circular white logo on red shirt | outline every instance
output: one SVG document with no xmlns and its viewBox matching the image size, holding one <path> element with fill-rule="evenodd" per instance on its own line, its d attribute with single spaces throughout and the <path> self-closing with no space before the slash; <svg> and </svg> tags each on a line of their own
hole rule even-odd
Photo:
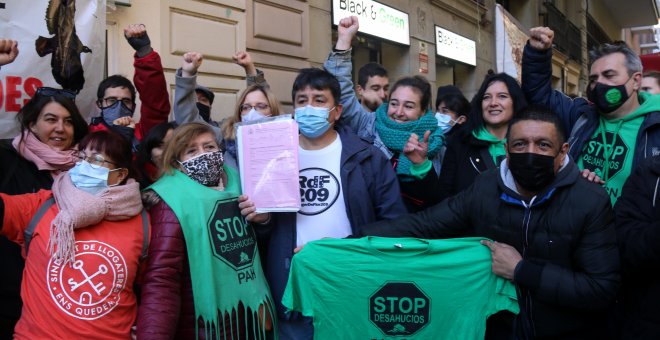
<svg viewBox="0 0 660 340">
<path fill-rule="evenodd" d="M 51 297 L 58 307 L 68 314 L 76 318 L 86 320 L 93 320 L 101 317 L 112 311 L 119 303 L 120 295 L 126 284 L 128 273 L 124 257 L 117 249 L 105 243 L 97 241 L 76 241 L 75 246 L 75 257 L 73 263 L 62 264 L 61 261 L 56 261 L 51 257 L 47 267 L 47 280 Z"/>
</svg>

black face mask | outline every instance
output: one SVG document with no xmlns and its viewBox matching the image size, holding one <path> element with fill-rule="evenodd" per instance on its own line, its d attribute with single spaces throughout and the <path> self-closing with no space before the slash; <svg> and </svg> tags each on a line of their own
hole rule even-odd
<svg viewBox="0 0 660 340">
<path fill-rule="evenodd" d="M 200 116 L 208 123 L 210 123 L 210 106 L 197 102 L 196 105 L 198 109 Z"/>
<path fill-rule="evenodd" d="M 555 179 L 554 166 L 554 161 L 555 157 L 533 153 L 509 153 L 508 166 L 517 184 L 526 190 L 537 193 L 549 185 Z"/>
<path fill-rule="evenodd" d="M 588 85 L 587 90 L 587 96 L 589 100 L 594 103 L 599 112 L 606 113 L 606 114 L 615 111 L 624 104 L 629 98 L 627 91 L 625 86 L 632 77 L 632 76 L 623 84 L 614 86 L 612 85 L 606 85 L 601 83 L 597 83 L 592 90 Z"/>
</svg>

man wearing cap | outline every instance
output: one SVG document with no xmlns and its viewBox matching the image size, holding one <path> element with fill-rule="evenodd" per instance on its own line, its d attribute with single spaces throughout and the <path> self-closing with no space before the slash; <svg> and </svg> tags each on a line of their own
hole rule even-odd
<svg viewBox="0 0 660 340">
<path fill-rule="evenodd" d="M 195 89 L 196 97 L 196 106 L 199 111 L 200 116 L 208 123 L 213 125 L 218 126 L 218 123 L 211 120 L 210 114 L 215 95 L 211 90 L 204 86 L 200 85 L 196 85 Z"/>
<path fill-rule="evenodd" d="M 174 105 L 174 115 L 178 124 L 182 124 L 195 121 L 199 122 L 203 121 L 214 126 L 220 126 L 219 122 L 212 120 L 211 111 L 215 95 L 209 88 L 197 84 L 197 73 L 190 74 L 182 69 L 177 69 L 175 81 L 176 87 Z M 263 71 L 257 69 L 248 52 L 237 52 L 233 57 L 233 61 L 245 69 L 247 86 L 258 85 L 268 89 L 270 87 L 265 79 Z M 193 89 L 195 93 L 193 96 Z"/>
</svg>

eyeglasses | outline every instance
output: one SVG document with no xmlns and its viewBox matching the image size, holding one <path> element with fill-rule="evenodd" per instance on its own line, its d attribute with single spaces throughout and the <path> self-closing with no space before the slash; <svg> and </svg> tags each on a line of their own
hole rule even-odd
<svg viewBox="0 0 660 340">
<path fill-rule="evenodd" d="M 120 101 L 127 107 L 131 108 L 133 104 L 133 99 L 129 98 L 107 97 L 102 99 L 103 107 L 106 107 L 111 106 Z"/>
<path fill-rule="evenodd" d="M 256 110 L 261 112 L 269 108 L 269 105 L 265 103 L 258 103 L 254 105 L 255 106 L 248 104 L 244 104 L 240 106 L 241 113 L 242 112 L 247 112 L 251 110 L 253 108 Z"/>
<path fill-rule="evenodd" d="M 78 157 L 81 161 L 84 160 L 88 162 L 91 166 L 93 168 L 97 168 L 102 167 L 104 163 L 112 164 L 113 165 L 117 166 L 117 164 L 113 162 L 106 160 L 101 154 L 97 153 L 95 153 L 89 156 L 83 151 L 79 151 Z"/>
<path fill-rule="evenodd" d="M 35 96 L 42 96 L 51 97 L 56 95 L 60 95 L 75 101 L 76 95 L 77 95 L 77 91 L 73 91 L 64 89 L 59 89 L 48 87 L 38 87 Z"/>
</svg>

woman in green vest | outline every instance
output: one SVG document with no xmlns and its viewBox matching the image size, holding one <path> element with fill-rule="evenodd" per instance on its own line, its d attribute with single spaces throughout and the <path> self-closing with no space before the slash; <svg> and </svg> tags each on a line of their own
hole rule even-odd
<svg viewBox="0 0 660 340">
<path fill-rule="evenodd" d="M 142 195 L 150 208 L 152 236 L 143 282 L 137 326 L 137 337 L 147 339 L 192 339 L 259 339 L 272 338 L 274 327 L 272 323 L 273 303 L 261 266 L 254 230 L 241 214 L 237 200 L 241 193 L 238 174 L 233 168 L 224 166 L 222 152 L 210 126 L 199 123 L 190 123 L 178 127 L 165 147 L 162 159 L 163 176 Z"/>
</svg>

